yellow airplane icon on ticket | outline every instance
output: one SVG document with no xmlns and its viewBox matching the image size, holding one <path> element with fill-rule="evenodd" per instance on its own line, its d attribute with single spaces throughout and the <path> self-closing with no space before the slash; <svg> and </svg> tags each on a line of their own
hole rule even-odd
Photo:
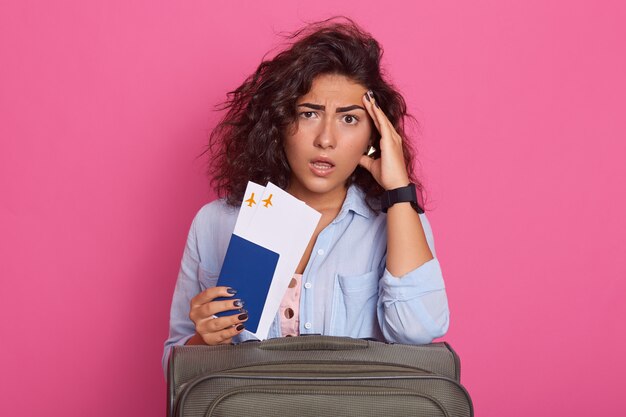
<svg viewBox="0 0 626 417">
<path fill-rule="evenodd" d="M 256 201 L 254 199 L 254 191 L 251 195 L 251 197 L 249 199 L 245 200 L 245 203 L 248 203 L 248 207 L 252 207 L 254 203 L 255 205 L 256 203 Z"/>
<path fill-rule="evenodd" d="M 266 208 L 273 205 L 271 201 L 273 194 L 270 194 L 268 198 L 261 201 L 265 203 L 264 206 Z"/>
</svg>

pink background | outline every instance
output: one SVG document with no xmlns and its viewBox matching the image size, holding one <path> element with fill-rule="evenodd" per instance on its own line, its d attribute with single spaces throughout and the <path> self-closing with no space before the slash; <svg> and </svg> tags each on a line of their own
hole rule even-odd
<svg viewBox="0 0 626 417">
<path fill-rule="evenodd" d="M 211 110 L 257 66 L 264 53 L 279 42 L 276 32 L 296 29 L 304 22 L 346 13 L 357 20 L 384 44 L 386 68 L 424 129 L 417 143 L 424 178 L 429 190 L 432 223 L 450 299 L 451 327 L 446 339 L 458 350 L 463 362 L 462 380 L 474 399 L 476 416 L 624 416 L 626 284 L 625 199 L 626 164 L 625 3 L 620 1 L 418 1 L 302 2 L 132 1 L 4 1 L 0 6 L 0 254 L 1 300 L 0 389 L 3 416 L 162 416 L 165 409 L 165 384 L 159 364 L 167 332 L 169 305 L 188 228 L 198 207 L 212 199 L 199 154 L 218 115 Z"/>
</svg>

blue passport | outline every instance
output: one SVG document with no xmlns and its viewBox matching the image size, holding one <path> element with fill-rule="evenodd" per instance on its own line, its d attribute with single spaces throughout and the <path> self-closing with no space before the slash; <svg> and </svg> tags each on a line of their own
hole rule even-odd
<svg viewBox="0 0 626 417">
<path fill-rule="evenodd" d="M 222 297 L 215 300 L 241 299 L 249 315 L 248 321 L 244 322 L 246 330 L 256 333 L 278 260 L 279 254 L 234 234 L 232 234 L 220 274 L 218 279 L 217 286 L 226 286 L 237 290 L 237 294 L 230 298 Z M 216 314 L 219 316 L 225 316 L 235 314 L 241 314 L 236 309 Z"/>
</svg>

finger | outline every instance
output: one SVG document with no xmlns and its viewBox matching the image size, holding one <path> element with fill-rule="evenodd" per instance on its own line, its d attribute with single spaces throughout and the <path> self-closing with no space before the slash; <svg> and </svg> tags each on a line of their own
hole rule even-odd
<svg viewBox="0 0 626 417">
<path fill-rule="evenodd" d="M 372 168 L 375 161 L 375 160 L 368 156 L 366 155 L 362 155 L 360 161 L 359 160 L 359 165 L 366 169 L 367 171 L 371 173 L 372 172 Z"/>
<path fill-rule="evenodd" d="M 227 329 L 222 330 L 218 332 L 201 335 L 204 341 L 207 345 L 228 344 L 232 343 L 232 338 L 237 335 L 241 333 L 245 329 L 245 325 L 239 324 L 241 325 L 231 327 Z"/>
<path fill-rule="evenodd" d="M 196 331 L 201 334 L 205 334 L 218 332 L 222 330 L 227 329 L 233 326 L 236 326 L 248 320 L 248 315 L 247 311 L 243 310 L 242 312 L 231 315 L 221 317 L 213 318 L 212 317 L 201 320 L 196 326 Z"/>
<path fill-rule="evenodd" d="M 223 341 L 218 344 L 224 345 L 228 345 L 232 344 L 232 337 L 227 339 L 226 339 Z"/>
<path fill-rule="evenodd" d="M 232 338 L 243 332 L 245 330 L 245 326 L 243 324 L 239 324 L 241 325 L 230 327 L 232 328 L 226 329 L 224 330 L 219 333 L 222 340 L 219 344 L 229 344 L 232 342 Z"/>
<path fill-rule="evenodd" d="M 395 140 L 401 142 L 402 138 L 397 133 L 394 126 L 384 112 L 378 105 L 375 97 L 371 91 L 369 91 L 370 95 L 369 95 L 372 104 L 370 105 L 372 113 L 374 114 L 377 121 L 378 122 L 377 127 L 381 133 L 381 137 L 390 137 Z"/>
<path fill-rule="evenodd" d="M 395 130 L 387 117 L 382 110 L 378 107 L 372 106 L 373 111 L 377 118 L 379 125 L 379 131 L 381 135 L 381 139 L 384 138 L 391 138 L 393 139 L 396 134 Z M 375 101 L 375 99 L 372 100 Z"/>
<path fill-rule="evenodd" d="M 375 126 L 379 133 L 381 132 L 380 125 L 380 123 L 376 114 L 374 110 L 374 105 L 369 95 L 369 91 L 364 94 L 364 95 L 362 99 L 363 102 L 367 111 Z"/>
<path fill-rule="evenodd" d="M 381 142 L 385 142 L 389 138 L 393 139 L 394 132 L 393 127 L 391 127 L 386 117 L 381 110 L 377 109 L 372 105 L 372 110 L 374 114 L 377 121 L 378 130 L 380 134 L 381 138 Z"/>
<path fill-rule="evenodd" d="M 214 301 L 200 305 L 194 309 L 196 312 L 199 318 L 211 317 L 219 313 L 235 310 L 241 309 L 244 305 L 243 301 L 239 299 L 233 300 L 222 300 Z"/>
<path fill-rule="evenodd" d="M 234 300 L 219 300 L 194 306 L 190 308 L 189 317 L 196 325 L 201 320 L 213 317 L 217 314 L 222 312 L 241 309 L 244 303 L 239 299 Z"/>
<path fill-rule="evenodd" d="M 237 291 L 228 287 L 221 286 L 217 287 L 211 287 L 200 293 L 191 299 L 191 308 L 210 302 L 219 297 L 231 297 L 235 295 Z"/>
</svg>

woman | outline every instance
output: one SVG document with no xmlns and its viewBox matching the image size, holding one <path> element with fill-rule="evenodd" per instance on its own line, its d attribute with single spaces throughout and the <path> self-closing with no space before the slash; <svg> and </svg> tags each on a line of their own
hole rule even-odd
<svg viewBox="0 0 626 417">
<path fill-rule="evenodd" d="M 290 47 L 262 64 L 230 97 L 225 106 L 228 112 L 211 135 L 210 148 L 215 156 L 213 181 L 222 198 L 204 206 L 195 217 L 188 238 L 172 303 L 169 339 L 165 342 L 164 367 L 171 347 L 177 344 L 206 344 L 237 343 L 253 337 L 245 329 L 247 314 L 234 289 L 215 286 L 248 180 L 261 184 L 271 181 L 321 213 L 322 217 L 304 254 L 270 331 L 269 337 L 315 333 L 365 338 L 369 337 L 402 343 L 427 343 L 447 332 L 449 315 L 443 278 L 434 250 L 432 232 L 426 217 L 417 204 L 415 186 L 420 193 L 421 187 L 412 176 L 412 153 L 404 137 L 403 123 L 407 114 L 404 99 L 381 75 L 380 60 L 382 53 L 378 43 L 351 21 L 338 23 L 334 19 L 308 26 L 295 34 Z M 215 313 L 238 309 L 238 314 L 216 318 Z M 390 189 L 406 193 L 397 198 Z M 219 297 L 230 297 L 225 301 L 213 301 Z"/>
</svg>

